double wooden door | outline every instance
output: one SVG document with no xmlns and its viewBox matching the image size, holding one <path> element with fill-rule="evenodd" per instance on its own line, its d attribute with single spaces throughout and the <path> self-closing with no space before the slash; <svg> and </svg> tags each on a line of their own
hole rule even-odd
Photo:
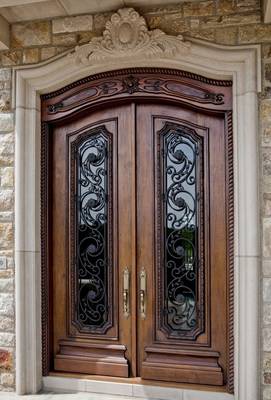
<svg viewBox="0 0 271 400">
<path fill-rule="evenodd" d="M 139 377 L 150 380 L 193 383 L 226 386 L 229 362 L 228 339 L 227 200 L 227 177 L 226 126 L 224 117 L 192 108 L 162 103 L 145 102 L 141 100 L 122 103 L 86 112 L 54 126 L 49 139 L 50 166 L 49 187 L 49 229 L 51 300 L 51 370 L 57 371 L 121 377 Z"/>
</svg>

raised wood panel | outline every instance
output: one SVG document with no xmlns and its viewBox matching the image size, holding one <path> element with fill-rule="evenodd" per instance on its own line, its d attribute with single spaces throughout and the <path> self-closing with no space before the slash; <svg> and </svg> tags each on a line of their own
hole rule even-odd
<svg viewBox="0 0 271 400">
<path fill-rule="evenodd" d="M 70 372 L 85 373 L 123 377 L 128 377 L 129 369 L 128 361 L 125 356 L 126 346 L 122 345 L 103 345 L 96 343 L 77 342 L 69 340 L 59 340 L 59 346 L 60 350 L 58 354 L 56 354 L 54 364 L 56 370 Z"/>
</svg>

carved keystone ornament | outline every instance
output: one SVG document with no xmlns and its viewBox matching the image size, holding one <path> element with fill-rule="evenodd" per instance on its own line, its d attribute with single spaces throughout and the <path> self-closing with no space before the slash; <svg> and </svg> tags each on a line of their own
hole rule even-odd
<svg viewBox="0 0 271 400">
<path fill-rule="evenodd" d="M 88 44 L 76 47 L 74 52 L 70 56 L 78 63 L 89 64 L 93 61 L 98 62 L 107 59 L 126 57 L 135 57 L 140 55 L 151 57 L 165 55 L 173 55 L 178 52 L 182 54 L 188 53 L 192 43 L 184 41 L 183 35 L 173 36 L 168 35 L 159 29 L 149 30 L 145 20 L 141 15 L 132 8 L 124 8 L 118 10 L 118 12 L 112 15 L 111 20 L 106 23 L 105 29 L 101 37 L 93 38 Z"/>
</svg>

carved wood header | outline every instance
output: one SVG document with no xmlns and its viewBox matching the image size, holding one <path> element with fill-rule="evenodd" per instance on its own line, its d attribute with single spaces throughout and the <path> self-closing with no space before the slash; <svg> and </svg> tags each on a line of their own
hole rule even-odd
<svg viewBox="0 0 271 400">
<path fill-rule="evenodd" d="M 147 57 L 170 55 L 174 55 L 175 53 L 186 54 L 190 51 L 191 43 L 184 40 L 183 35 L 175 36 L 168 35 L 159 29 L 149 30 L 145 19 L 137 12 L 132 8 L 122 8 L 117 11 L 106 24 L 106 26 L 102 36 L 93 38 L 89 43 L 81 46 L 77 46 L 74 52 L 68 56 L 77 63 L 90 64 L 94 61 L 97 63 L 113 59 L 125 58 L 142 56 Z"/>
<path fill-rule="evenodd" d="M 180 101 L 188 103 L 194 103 L 201 107 L 216 110 L 226 110 L 231 109 L 231 98 L 227 89 L 232 85 L 232 81 L 218 81 L 181 71 L 147 68 L 133 68 L 122 70 L 109 72 L 90 76 L 80 80 L 58 91 L 41 96 L 43 103 L 42 116 L 43 120 L 55 120 L 63 117 L 75 111 L 104 102 L 115 100 L 120 100 L 129 97 L 134 100 L 142 97 L 152 99 L 171 99 L 179 104 Z"/>
</svg>

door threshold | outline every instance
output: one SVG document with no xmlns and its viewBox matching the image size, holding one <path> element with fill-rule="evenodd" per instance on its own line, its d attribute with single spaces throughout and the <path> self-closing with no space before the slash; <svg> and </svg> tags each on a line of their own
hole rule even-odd
<svg viewBox="0 0 271 400">
<path fill-rule="evenodd" d="M 124 396 L 128 397 L 149 399 L 156 400 L 234 400 L 234 396 L 225 392 L 225 387 L 222 388 L 198 385 L 192 385 L 144 380 L 140 378 L 116 378 L 101 376 L 80 375 L 76 374 L 56 373 L 52 372 L 49 376 L 43 377 L 43 390 L 48 391 L 68 393 L 66 392 L 84 392 L 100 394 Z"/>
</svg>

